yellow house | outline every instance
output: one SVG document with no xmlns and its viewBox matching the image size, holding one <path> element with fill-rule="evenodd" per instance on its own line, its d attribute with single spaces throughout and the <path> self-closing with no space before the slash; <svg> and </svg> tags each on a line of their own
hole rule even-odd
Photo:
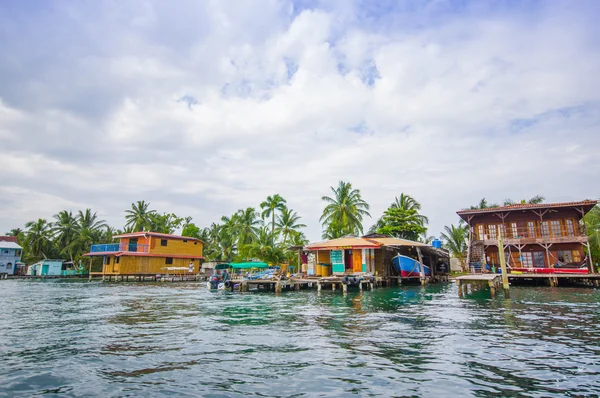
<svg viewBox="0 0 600 398">
<path fill-rule="evenodd" d="M 115 239 L 119 239 L 119 243 L 92 245 L 90 252 L 84 255 L 90 257 L 90 265 L 93 257 L 102 257 L 102 271 L 89 273 L 93 275 L 152 275 L 168 273 L 168 269 L 187 268 L 187 273 L 198 273 L 203 252 L 203 241 L 195 238 L 166 234 L 151 232 L 135 232 L 114 236 Z"/>
</svg>

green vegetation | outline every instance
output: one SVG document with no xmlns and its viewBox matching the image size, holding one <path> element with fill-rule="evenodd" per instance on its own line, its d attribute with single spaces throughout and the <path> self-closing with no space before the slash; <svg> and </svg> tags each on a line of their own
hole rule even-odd
<svg viewBox="0 0 600 398">
<path fill-rule="evenodd" d="M 332 239 L 341 237 L 347 235 L 357 235 L 362 234 L 363 230 L 362 222 L 363 216 L 370 216 L 369 211 L 369 206 L 362 198 L 359 189 L 353 189 L 351 183 L 340 181 L 337 188 L 330 187 L 333 193 L 333 197 L 323 196 L 321 199 L 327 203 L 320 219 L 324 228 L 323 239 Z"/>
<path fill-rule="evenodd" d="M 456 226 L 452 225 L 449 227 L 445 225 L 445 233 L 442 233 L 441 236 L 444 242 L 444 247 L 449 250 L 451 255 L 459 260 L 463 271 L 467 270 L 466 258 L 467 250 L 468 231 L 469 229 L 468 225 L 460 225 Z"/>
<path fill-rule="evenodd" d="M 416 241 L 421 240 L 434 239 L 431 237 L 426 237 L 428 218 L 418 213 L 421 209 L 421 204 L 409 195 L 401 193 L 384 213 L 377 223 L 370 228 L 369 232 L 388 235 L 396 237 Z"/>
<path fill-rule="evenodd" d="M 586 229 L 588 236 L 592 258 L 595 264 L 600 264 L 600 208 L 597 204 L 584 218 Z"/>
</svg>

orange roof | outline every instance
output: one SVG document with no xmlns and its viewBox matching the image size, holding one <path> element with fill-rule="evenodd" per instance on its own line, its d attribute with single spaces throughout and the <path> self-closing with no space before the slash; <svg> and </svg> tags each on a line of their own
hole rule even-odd
<svg viewBox="0 0 600 398">
<path fill-rule="evenodd" d="M 147 236 L 151 236 L 161 238 L 170 239 L 185 240 L 196 241 L 204 243 L 206 242 L 196 238 L 176 235 L 153 232 L 145 231 L 141 231 L 139 232 L 127 233 L 113 236 L 113 238 L 133 238 L 142 236 L 146 237 Z"/>
<path fill-rule="evenodd" d="M 468 209 L 457 211 L 457 214 L 464 219 L 463 215 L 469 215 L 489 213 L 513 211 L 526 210 L 532 210 L 554 208 L 579 207 L 583 208 L 586 213 L 592 209 L 598 202 L 597 200 L 583 200 L 585 201 L 571 202 L 551 203 L 529 204 L 517 204 L 506 206 L 497 207 L 481 209 Z"/>
</svg>

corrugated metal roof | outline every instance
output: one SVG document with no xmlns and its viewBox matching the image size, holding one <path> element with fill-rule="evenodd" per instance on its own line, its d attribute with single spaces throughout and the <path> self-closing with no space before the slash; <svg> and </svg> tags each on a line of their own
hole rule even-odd
<svg viewBox="0 0 600 398">
<path fill-rule="evenodd" d="M 411 246 L 417 247 L 431 246 L 421 242 L 417 242 L 405 239 L 390 237 L 383 237 L 381 238 L 363 238 L 370 241 L 374 241 L 380 243 L 385 246 Z"/>
<path fill-rule="evenodd" d="M 85 256 L 91 257 L 96 256 L 110 256 L 123 257 L 127 256 L 146 257 L 168 257 L 176 259 L 204 259 L 204 256 L 182 255 L 153 253 L 122 252 L 89 252 L 82 255 Z"/>
<path fill-rule="evenodd" d="M 0 248 L 3 249 L 22 249 L 22 247 L 16 243 L 15 242 L 7 241 L 0 241 Z"/>
<path fill-rule="evenodd" d="M 354 237 L 344 237 L 315 243 L 307 245 L 305 249 L 309 250 L 330 249 L 334 249 L 339 247 L 366 248 L 376 248 L 382 246 L 382 244 L 370 241 L 362 238 Z"/>
<path fill-rule="evenodd" d="M 468 209 L 457 211 L 457 214 L 462 217 L 464 215 L 490 213 L 511 211 L 544 209 L 553 208 L 576 207 L 583 207 L 586 212 L 592 209 L 598 202 L 597 200 L 583 200 L 585 201 L 571 202 L 550 203 L 532 204 L 517 204 L 513 205 L 482 209 Z"/>
</svg>

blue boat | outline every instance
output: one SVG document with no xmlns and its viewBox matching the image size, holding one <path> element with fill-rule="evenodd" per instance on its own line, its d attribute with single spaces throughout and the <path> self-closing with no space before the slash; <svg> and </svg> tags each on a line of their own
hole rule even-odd
<svg viewBox="0 0 600 398">
<path fill-rule="evenodd" d="M 396 271 L 404 278 L 411 277 L 419 277 L 421 270 L 421 263 L 414 259 L 403 255 L 396 255 L 392 260 L 393 266 Z M 431 269 L 427 266 L 423 266 L 424 276 L 431 276 Z"/>
</svg>

